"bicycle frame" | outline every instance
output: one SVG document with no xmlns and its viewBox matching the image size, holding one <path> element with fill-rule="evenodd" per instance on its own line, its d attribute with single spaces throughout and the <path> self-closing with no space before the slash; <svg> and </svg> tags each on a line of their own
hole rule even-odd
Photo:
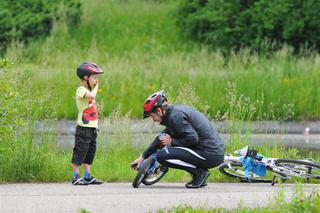
<svg viewBox="0 0 320 213">
<path fill-rule="evenodd" d="M 153 153 L 151 156 L 153 159 L 153 161 L 149 169 L 150 172 L 154 172 L 154 171 L 158 164 L 157 157 L 157 153 Z M 144 162 L 141 163 L 141 164 L 137 166 L 137 170 L 139 170 L 142 166 Z M 165 146 L 161 149 L 164 149 L 168 154 L 167 146 Z"/>
<path fill-rule="evenodd" d="M 307 172 L 302 171 L 296 172 L 298 171 L 294 171 L 290 168 L 288 168 L 281 166 L 279 166 L 275 164 L 276 160 L 278 160 L 281 158 L 268 158 L 264 157 L 259 160 L 260 164 L 261 163 L 269 170 L 277 174 L 283 174 L 282 177 L 283 178 L 289 179 L 294 176 L 296 177 L 303 178 L 311 178 L 313 177 L 312 174 L 308 174 Z M 228 169 L 229 167 L 231 170 L 232 166 L 231 163 L 237 163 L 242 164 L 240 157 L 235 156 L 231 155 L 226 155 L 224 161 L 224 163 L 228 165 Z M 302 160 L 305 162 L 314 163 L 314 162 L 307 160 Z"/>
</svg>

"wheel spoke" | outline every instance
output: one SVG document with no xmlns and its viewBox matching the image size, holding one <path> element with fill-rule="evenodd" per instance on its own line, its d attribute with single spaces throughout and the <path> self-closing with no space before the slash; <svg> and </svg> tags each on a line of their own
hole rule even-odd
<svg viewBox="0 0 320 213">
<path fill-rule="evenodd" d="M 283 159 L 279 159 L 275 162 L 278 167 L 282 167 L 284 172 L 288 174 L 290 170 L 290 174 L 291 176 L 295 176 L 303 178 L 308 178 L 306 179 L 312 178 L 319 179 L 320 177 L 320 165 L 316 163 L 308 161 L 302 160 Z"/>
</svg>

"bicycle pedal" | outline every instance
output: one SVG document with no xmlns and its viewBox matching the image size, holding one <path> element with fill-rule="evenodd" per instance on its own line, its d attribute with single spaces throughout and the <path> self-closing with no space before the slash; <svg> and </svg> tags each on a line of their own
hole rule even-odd
<svg viewBox="0 0 320 213">
<path fill-rule="evenodd" d="M 160 170 L 164 173 L 168 172 L 169 169 L 167 168 L 169 167 L 161 166 L 160 165 Z"/>
</svg>

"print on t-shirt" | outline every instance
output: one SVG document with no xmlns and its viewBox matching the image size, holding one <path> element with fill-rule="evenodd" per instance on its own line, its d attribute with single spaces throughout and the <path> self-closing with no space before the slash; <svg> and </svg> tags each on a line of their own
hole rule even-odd
<svg viewBox="0 0 320 213">
<path fill-rule="evenodd" d="M 89 107 L 84 110 L 83 111 L 82 118 L 83 124 L 88 124 L 90 120 L 91 121 L 96 120 L 98 118 L 98 114 L 96 104 L 93 100 L 90 100 L 89 103 Z"/>
</svg>

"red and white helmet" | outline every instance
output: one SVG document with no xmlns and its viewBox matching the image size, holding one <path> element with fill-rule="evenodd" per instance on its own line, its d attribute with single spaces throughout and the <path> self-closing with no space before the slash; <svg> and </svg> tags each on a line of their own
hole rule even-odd
<svg viewBox="0 0 320 213">
<path fill-rule="evenodd" d="M 144 103 L 144 113 L 143 118 L 146 118 L 150 116 L 150 113 L 154 112 L 156 108 L 162 106 L 166 101 L 167 103 L 167 98 L 165 94 L 164 89 L 153 94 L 146 99 Z"/>
<path fill-rule="evenodd" d="M 89 76 L 93 74 L 102 74 L 103 72 L 97 64 L 90 62 L 85 62 L 81 64 L 80 64 L 77 69 L 77 74 L 80 79 L 83 79 L 85 75 L 86 76 Z"/>
</svg>

